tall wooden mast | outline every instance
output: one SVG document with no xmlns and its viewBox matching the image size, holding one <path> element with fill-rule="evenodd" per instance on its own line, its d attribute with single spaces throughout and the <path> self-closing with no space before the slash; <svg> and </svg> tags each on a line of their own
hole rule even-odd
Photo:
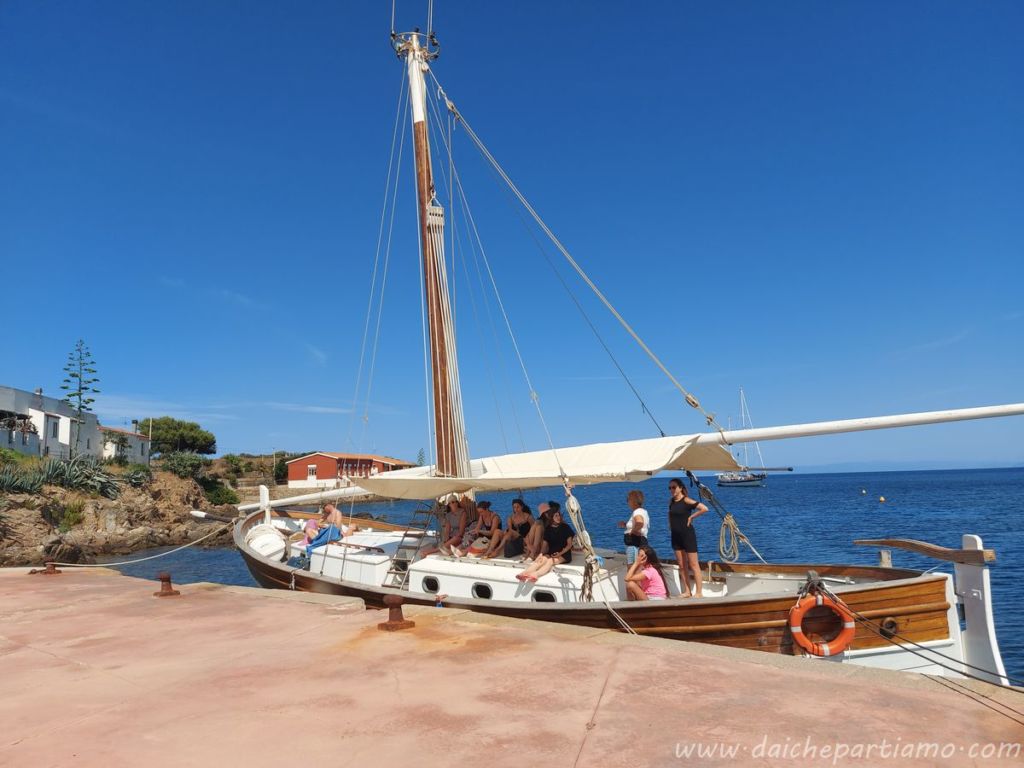
<svg viewBox="0 0 1024 768">
<path fill-rule="evenodd" d="M 436 40 L 418 32 L 396 35 L 394 42 L 397 53 L 406 60 L 411 106 L 418 198 L 418 214 L 422 251 L 432 382 L 437 474 L 447 476 L 467 476 L 469 471 L 454 334 L 444 256 L 444 211 L 435 198 L 427 125 L 425 73 L 429 61 L 437 56 Z"/>
</svg>

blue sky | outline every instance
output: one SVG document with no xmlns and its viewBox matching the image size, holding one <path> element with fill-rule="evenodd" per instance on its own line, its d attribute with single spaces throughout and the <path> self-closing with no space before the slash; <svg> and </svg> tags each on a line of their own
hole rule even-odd
<svg viewBox="0 0 1024 768">
<path fill-rule="evenodd" d="M 646 4 L 438 2 L 434 22 L 444 50 L 433 69 L 446 91 L 553 229 L 678 377 L 724 420 L 738 413 L 737 388 L 744 386 L 757 426 L 1024 400 L 1024 214 L 1024 49 L 1018 44 L 1024 9 L 1016 2 Z M 351 411 L 402 70 L 389 48 L 390 3 L 120 3 L 93 1 L 0 4 L 0 256 L 10 283 L 0 383 L 56 393 L 65 356 L 80 336 L 92 347 L 103 384 L 96 411 L 108 425 L 163 414 L 197 420 L 216 434 L 221 451 L 366 450 L 412 458 L 427 445 L 411 164 L 403 158 L 380 340 L 366 424 Z M 654 429 L 554 277 L 532 237 L 463 134 L 453 150 L 504 301 L 556 445 L 649 436 Z M 464 250 L 453 255 L 466 412 L 474 456 L 546 445 L 507 339 L 480 319 L 497 304 L 463 279 L 475 264 Z M 1005 465 L 1024 462 L 1024 418 L 766 444 L 768 464 L 888 466 Z M 666 432 L 699 432 L 702 422 L 575 280 L 573 289 Z M 425 25 L 426 3 L 398 2 L 398 27 Z"/>
</svg>

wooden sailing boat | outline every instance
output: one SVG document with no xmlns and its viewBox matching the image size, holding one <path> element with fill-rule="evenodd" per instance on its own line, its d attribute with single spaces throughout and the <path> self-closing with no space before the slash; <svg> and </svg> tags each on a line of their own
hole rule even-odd
<svg viewBox="0 0 1024 768">
<path fill-rule="evenodd" d="M 830 656 L 833 660 L 940 674 L 982 669 L 990 680 L 1006 682 L 993 625 L 987 564 L 991 557 L 976 536 L 965 536 L 963 550 L 950 550 L 909 542 L 888 542 L 955 562 L 957 580 L 946 574 L 893 568 L 813 563 L 799 565 L 747 564 L 719 561 L 702 563 L 705 598 L 697 601 L 680 595 L 674 567 L 668 567 L 670 598 L 662 601 L 626 602 L 624 556 L 592 548 L 575 489 L 604 481 L 637 481 L 667 470 L 739 471 L 726 446 L 756 441 L 1021 414 L 1024 404 L 754 429 L 726 430 L 535 451 L 470 460 L 468 455 L 451 309 L 444 262 L 444 210 L 436 200 L 428 139 L 425 77 L 438 50 L 433 35 L 415 32 L 392 35 L 395 50 L 405 63 L 411 108 L 433 400 L 436 464 L 359 479 L 360 486 L 270 502 L 265 491 L 259 504 L 241 507 L 233 538 L 253 576 L 262 586 L 360 597 L 371 607 L 381 607 L 386 596 L 400 594 L 409 603 L 446 605 L 494 614 L 597 627 L 787 654 L 800 652 L 791 623 L 792 607 L 812 572 L 857 616 L 856 631 L 848 647 Z M 577 531 L 581 554 L 533 583 L 516 580 L 524 563 L 507 559 L 456 558 L 436 552 L 437 536 L 428 525 L 399 527 L 370 523 L 345 539 L 308 552 L 288 540 L 303 521 L 276 508 L 370 492 L 386 497 L 440 501 L 450 495 L 554 486 L 566 488 L 566 508 Z M 811 610 L 799 633 L 825 643 L 843 629 L 842 617 L 824 607 Z M 967 630 L 961 631 L 959 609 L 966 613 Z M 684 391 L 688 404 L 699 408 L 697 400 Z"/>
</svg>

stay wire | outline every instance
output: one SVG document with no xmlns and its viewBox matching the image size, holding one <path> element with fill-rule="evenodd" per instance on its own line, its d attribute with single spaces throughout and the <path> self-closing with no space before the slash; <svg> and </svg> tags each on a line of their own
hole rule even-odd
<svg viewBox="0 0 1024 768">
<path fill-rule="evenodd" d="M 377 278 L 384 233 L 384 226 L 388 211 L 388 199 L 392 197 L 392 207 L 391 218 L 393 227 L 394 209 L 394 199 L 392 191 L 392 176 L 395 165 L 395 146 L 398 139 L 399 126 L 403 116 L 403 104 L 406 88 L 406 79 L 403 71 L 400 86 L 400 91 L 396 108 L 384 195 L 382 206 L 369 295 L 367 301 L 367 308 L 361 344 L 349 429 L 346 444 L 351 445 L 358 408 L 359 392 L 362 385 L 362 376 L 365 360 L 367 343 L 377 282 Z M 394 186 L 397 190 L 397 172 L 395 172 Z M 401 138 L 404 145 L 404 130 Z"/>
<path fill-rule="evenodd" d="M 580 301 L 556 266 L 533 229 L 528 224 L 520 207 L 510 206 L 515 212 L 520 221 L 539 251 L 567 294 L 573 302 L 585 322 L 641 406 L 642 411 L 651 420 L 661 437 L 665 437 L 666 433 L 661 427 L 656 418 L 596 327 Z M 511 191 L 506 188 L 505 192 L 509 198 L 513 197 Z M 491 167 L 492 173 L 497 176 L 497 172 Z"/>
<path fill-rule="evenodd" d="M 544 232 L 581 278 L 647 355 L 683 395 L 687 404 L 701 412 L 704 416 L 708 425 L 713 427 L 724 435 L 725 431 L 713 414 L 705 410 L 693 393 L 688 392 L 601 291 L 535 210 L 487 148 L 454 104 L 445 97 L 447 106 L 463 124 L 467 134 L 487 161 L 491 164 Z M 443 89 L 431 70 L 430 75 L 443 94 Z"/>
</svg>

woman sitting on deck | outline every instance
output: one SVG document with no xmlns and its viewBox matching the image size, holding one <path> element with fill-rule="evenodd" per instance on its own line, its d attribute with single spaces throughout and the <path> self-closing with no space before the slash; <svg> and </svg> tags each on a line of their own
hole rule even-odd
<svg viewBox="0 0 1024 768">
<path fill-rule="evenodd" d="M 534 518 L 530 509 L 522 499 L 515 499 L 512 503 L 513 512 L 508 519 L 506 529 L 503 535 L 494 539 L 492 546 L 484 556 L 486 558 L 492 558 L 500 555 L 506 558 L 518 557 L 524 553 L 525 541 L 534 523 Z"/>
<path fill-rule="evenodd" d="M 529 562 L 537 559 L 543 552 L 545 530 L 550 524 L 553 511 L 557 511 L 561 508 L 558 502 L 542 502 L 538 507 L 539 517 L 534 520 L 524 542 L 524 559 Z"/>
<path fill-rule="evenodd" d="M 642 545 L 638 550 L 636 559 L 629 568 L 625 577 L 627 592 L 627 599 L 634 600 L 662 600 L 668 598 L 667 581 L 662 570 L 661 562 L 653 548 L 648 545 Z"/>
<path fill-rule="evenodd" d="M 549 502 L 550 512 L 550 522 L 544 532 L 543 548 L 545 553 L 538 555 L 534 561 L 521 573 L 516 576 L 517 580 L 535 582 L 538 578 L 550 572 L 555 565 L 570 563 L 572 558 L 572 546 L 575 533 L 572 528 L 563 521 L 559 505 L 554 502 Z"/>
<path fill-rule="evenodd" d="M 447 502 L 446 509 L 442 517 L 442 541 L 438 547 L 443 554 L 451 554 L 451 548 L 461 544 L 466 528 L 466 514 L 459 500 L 453 497 Z"/>
<path fill-rule="evenodd" d="M 461 557 L 466 554 L 483 555 L 493 547 L 495 541 L 502 539 L 502 529 L 500 516 L 490 509 L 491 503 L 487 501 L 481 501 L 476 504 L 478 517 L 476 522 L 464 535 L 462 545 L 465 551 L 456 546 L 452 546 L 452 553 L 457 557 Z M 473 551 L 473 543 L 482 538 L 488 540 L 483 551 Z"/>
</svg>

